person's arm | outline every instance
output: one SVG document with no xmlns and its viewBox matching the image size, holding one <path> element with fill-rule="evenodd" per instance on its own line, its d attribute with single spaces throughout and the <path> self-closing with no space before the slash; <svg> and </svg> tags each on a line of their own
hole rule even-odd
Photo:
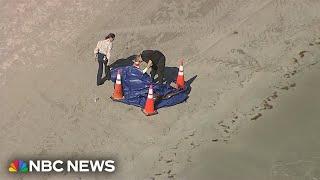
<svg viewBox="0 0 320 180">
<path fill-rule="evenodd" d="M 150 59 L 147 64 L 147 67 L 143 70 L 143 74 L 144 72 L 145 74 L 152 65 L 152 61 Z"/>
<path fill-rule="evenodd" d="M 107 64 L 109 66 L 111 62 L 110 61 L 111 56 L 112 42 L 110 42 L 107 49 L 106 56 L 108 61 Z"/>
<path fill-rule="evenodd" d="M 95 47 L 94 52 L 95 58 L 97 58 L 97 55 L 99 51 L 100 45 L 100 40 L 97 44 L 96 49 Z"/>
</svg>

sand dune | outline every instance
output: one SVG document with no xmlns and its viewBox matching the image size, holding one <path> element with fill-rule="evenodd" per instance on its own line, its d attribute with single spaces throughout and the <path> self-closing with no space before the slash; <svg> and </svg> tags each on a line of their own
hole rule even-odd
<svg viewBox="0 0 320 180">
<path fill-rule="evenodd" d="M 202 179 L 224 178 L 228 170 L 221 171 L 220 177 L 209 171 L 200 169 L 198 160 L 214 152 L 205 149 L 213 146 L 222 147 L 214 149 L 222 153 L 227 149 L 233 148 L 234 140 L 243 132 L 255 132 L 252 124 L 266 119 L 265 114 L 272 113 L 280 107 L 287 107 L 287 103 L 282 103 L 282 96 L 294 98 L 296 89 L 301 88 L 295 78 L 303 79 L 308 72 L 317 69 L 320 56 L 320 2 L 313 0 L 237 0 L 233 1 L 213 0 L 164 0 L 140 1 L 136 0 L 58 1 L 13 1 L 5 0 L 0 2 L 2 9 L 0 13 L 1 20 L 0 49 L 0 112 L 2 116 L 0 123 L 0 160 L 1 166 L 7 164 L 10 159 L 21 157 L 43 158 L 70 157 L 76 158 L 89 157 L 111 157 L 116 159 L 118 163 L 117 172 L 109 176 L 72 174 L 68 175 L 28 175 L 20 178 L 25 179 L 116 179 L 192 179 L 192 174 L 202 173 Z M 168 67 L 176 67 L 179 59 L 185 59 L 185 75 L 187 80 L 194 78 L 190 97 L 187 102 L 176 106 L 159 110 L 159 116 L 145 117 L 138 108 L 113 102 L 109 99 L 113 86 L 110 82 L 100 87 L 95 86 L 96 66 L 92 53 L 97 41 L 109 32 L 115 32 L 116 38 L 111 61 L 128 57 L 145 49 L 159 49 L 165 53 Z M 0 179 L 19 179 L 20 177 L 9 175 L 4 167 L 0 169 Z M 262 177 L 267 180 L 267 175 L 258 173 L 251 177 Z M 290 110 L 283 108 L 283 114 Z M 251 176 L 242 176 L 246 179 Z"/>
</svg>

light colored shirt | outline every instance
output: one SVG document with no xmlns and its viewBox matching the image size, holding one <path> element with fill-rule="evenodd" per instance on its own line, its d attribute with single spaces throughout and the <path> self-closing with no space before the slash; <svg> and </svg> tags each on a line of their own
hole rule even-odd
<svg viewBox="0 0 320 180">
<path fill-rule="evenodd" d="M 112 42 L 108 39 L 100 41 L 97 44 L 96 48 L 94 50 L 94 54 L 100 53 L 106 55 L 106 56 L 108 60 L 109 61 L 110 61 L 111 53 L 110 55 L 112 47 Z"/>
</svg>

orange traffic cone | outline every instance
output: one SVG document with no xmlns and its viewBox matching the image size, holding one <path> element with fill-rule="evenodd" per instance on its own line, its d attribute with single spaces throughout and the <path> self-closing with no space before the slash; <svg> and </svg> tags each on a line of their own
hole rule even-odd
<svg viewBox="0 0 320 180">
<path fill-rule="evenodd" d="M 154 108 L 153 90 L 153 88 L 151 84 L 150 86 L 147 99 L 145 105 L 144 109 L 141 109 L 146 116 L 149 116 L 154 115 L 158 113 Z"/>
<path fill-rule="evenodd" d="M 184 89 L 185 87 L 184 75 L 183 68 L 183 61 L 180 62 L 180 63 L 178 75 L 176 81 L 177 87 L 180 89 Z"/>
<path fill-rule="evenodd" d="M 120 71 L 118 71 L 117 74 L 116 83 L 115 81 L 114 91 L 112 96 L 111 99 L 116 101 L 118 100 L 122 100 L 124 98 L 123 93 L 121 82 L 121 78 Z"/>
</svg>

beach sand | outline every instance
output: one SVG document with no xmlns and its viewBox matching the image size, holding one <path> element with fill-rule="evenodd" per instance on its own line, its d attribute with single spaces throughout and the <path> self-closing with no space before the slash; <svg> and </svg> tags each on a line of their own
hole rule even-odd
<svg viewBox="0 0 320 180">
<path fill-rule="evenodd" d="M 318 122 L 319 93 L 320 28 L 320 2 L 313 0 L 239 0 L 235 1 L 205 0 L 140 1 L 136 0 L 58 1 L 16 1 L 2 0 L 1 4 L 0 65 L 0 128 L 0 179 L 199 179 L 319 179 L 319 148 L 317 128 Z M 167 79 L 174 78 L 173 69 L 178 66 L 178 60 L 184 59 L 185 79 L 191 83 L 192 90 L 187 102 L 168 108 L 159 109 L 158 116 L 144 117 L 139 108 L 110 101 L 114 85 L 109 81 L 102 86 L 96 87 L 97 64 L 94 60 L 93 50 L 97 42 L 110 32 L 116 33 L 111 60 L 121 62 L 145 49 L 159 49 L 167 56 Z M 29 174 L 21 176 L 9 174 L 6 167 L 12 159 L 57 159 L 70 158 L 75 159 L 97 159 L 114 158 L 117 162 L 116 172 L 112 174 Z"/>
<path fill-rule="evenodd" d="M 320 124 L 319 119 L 320 114 L 318 110 L 320 99 L 319 91 L 320 85 L 318 80 L 319 76 L 319 64 L 315 68 L 294 79 L 300 85 L 293 91 L 286 93 L 281 97 L 280 104 L 278 108 L 266 113 L 256 122 L 251 123 L 229 142 L 224 144 L 212 143 L 200 148 L 191 155 L 194 164 L 179 174 L 182 179 L 249 179 L 289 180 L 296 179 L 320 179 L 320 148 L 318 128 Z"/>
</svg>

